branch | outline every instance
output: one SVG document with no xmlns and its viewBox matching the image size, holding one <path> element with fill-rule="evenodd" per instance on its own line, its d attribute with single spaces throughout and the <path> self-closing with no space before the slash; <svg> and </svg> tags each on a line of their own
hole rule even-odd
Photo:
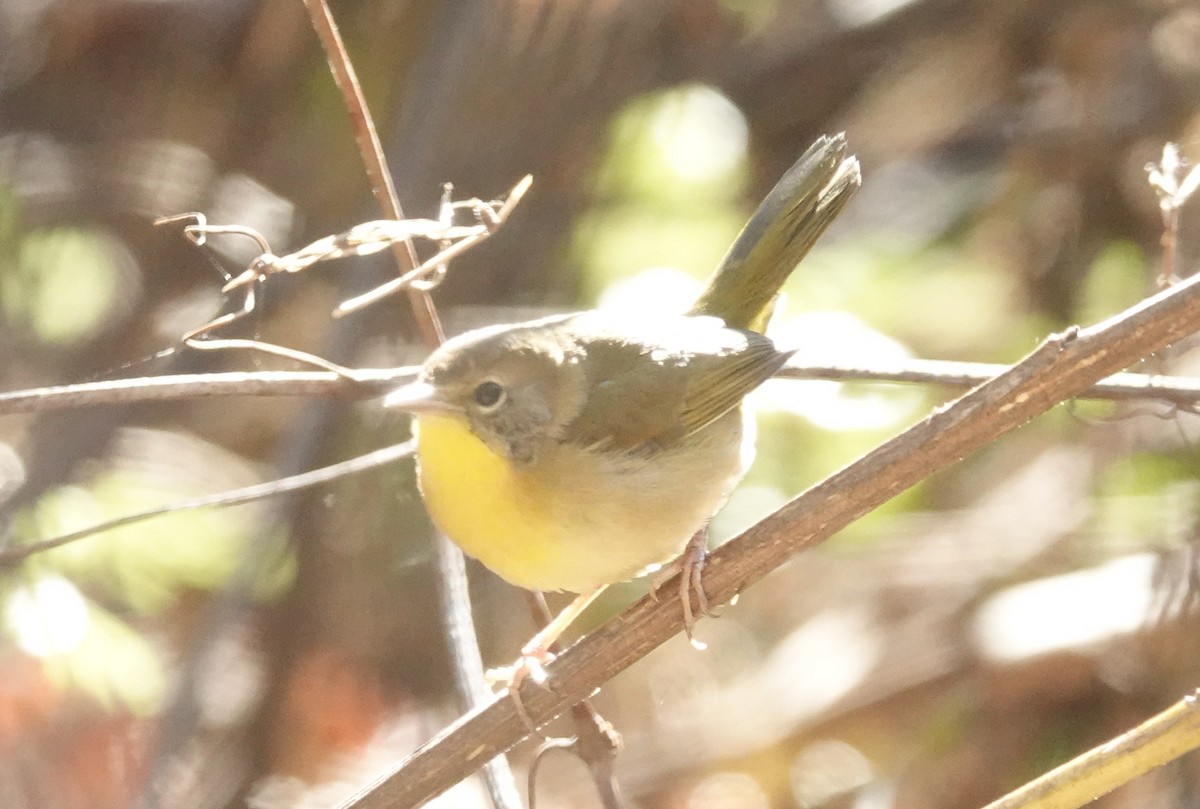
<svg viewBox="0 0 1200 809">
<path fill-rule="evenodd" d="M 379 205 L 386 217 L 399 220 L 404 218 L 382 147 L 356 75 L 326 0 L 304 0 L 314 29 L 324 48 L 333 77 L 347 104 L 360 152 Z M 432 283 L 404 287 L 426 346 L 431 352 L 444 341 L 440 319 L 429 292 Z M 467 602 L 452 614 L 444 616 L 457 669 L 464 670 L 462 663 L 479 652 L 473 621 L 467 620 L 454 624 L 449 623 L 460 615 L 469 616 L 471 606 Z M 519 806 L 513 779 L 506 760 L 500 757 L 485 768 L 485 780 L 493 805 L 498 809 Z M 446 592 L 466 592 L 461 552 L 444 537 L 439 537 L 439 581 Z M 422 264 L 410 239 L 402 251 L 397 244 L 393 251 L 402 275 Z M 483 691 L 482 671 L 472 674 L 473 683 L 463 683 L 463 690 Z M 445 264 L 441 264 L 440 277 L 444 277 Z"/>
<path fill-rule="evenodd" d="M 984 383 L 1008 370 L 1010 366 L 1000 364 L 914 359 L 907 359 L 896 362 L 874 361 L 866 365 L 790 363 L 776 374 L 777 378 L 800 380 L 860 381 L 929 384 L 959 389 L 968 389 Z M 1157 400 L 1181 407 L 1191 408 L 1200 404 L 1200 378 L 1136 373 L 1117 373 L 1106 378 L 1078 394 L 1076 398 L 1122 401 L 1135 400 Z"/>
<path fill-rule="evenodd" d="M 162 376 L 100 381 L 0 393 L 0 416 L 102 405 L 182 400 L 219 396 L 341 396 L 365 398 L 382 395 L 413 378 L 419 371 L 418 365 L 388 369 L 348 369 L 344 374 L 322 371 L 291 372 L 287 371 L 232 372 Z M 896 362 L 874 362 L 864 365 L 791 363 L 776 374 L 777 378 L 798 380 L 859 381 L 930 384 L 959 389 L 972 388 L 1009 369 L 1010 365 L 910 359 Z M 1118 372 L 1077 395 L 1082 398 L 1105 400 L 1156 400 L 1188 409 L 1200 405 L 1200 378 Z"/>
<path fill-rule="evenodd" d="M 1200 276 L 1195 276 L 1098 325 L 1053 335 L 1023 360 L 815 486 L 716 551 L 706 565 L 704 583 L 710 604 L 723 604 L 800 551 L 822 541 L 896 495 L 1103 379 L 1200 329 Z M 679 600 L 645 598 L 574 644 L 547 667 L 548 689 L 527 681 L 520 690 L 521 701 L 534 722 L 541 725 L 596 691 L 601 685 L 683 629 L 683 608 Z M 342 805 L 342 809 L 378 809 L 416 806 L 438 795 L 528 734 L 510 698 L 502 694 L 488 705 L 465 716 Z"/>
<path fill-rule="evenodd" d="M 988 805 L 983 809 L 1073 809 L 1084 805 L 1120 786 L 1199 747 L 1200 743 L 1200 717 L 1197 694 L 1191 694 L 1133 729 L 1075 758 Z"/>
<path fill-rule="evenodd" d="M 321 43 L 333 78 L 345 102 L 361 157 L 379 208 L 387 219 L 402 220 L 404 216 L 373 120 L 366 105 L 364 94 L 334 19 L 324 0 L 303 0 L 313 28 Z M 428 292 L 409 286 L 407 291 L 411 307 L 426 346 L 431 350 L 442 342 L 442 329 Z M 399 244 L 393 245 L 393 253 L 402 274 L 421 264 L 412 241 L 405 239 L 403 249 Z"/>
<path fill-rule="evenodd" d="M 322 396 L 349 395 L 362 397 L 379 396 L 415 376 L 419 368 L 404 367 L 393 369 L 365 369 L 353 371 L 349 376 L 326 371 L 291 372 L 275 371 L 187 374 L 100 381 L 0 393 L 0 415 L 28 413 L 102 405 L 169 401 L 231 395 L 274 396 Z"/>
<path fill-rule="evenodd" d="M 0 569 L 15 566 L 30 556 L 130 524 L 170 514 L 203 508 L 234 506 L 315 486 L 412 456 L 415 450 L 415 442 L 410 440 L 340 462 L 306 472 L 212 495 L 206 495 L 167 504 L 161 507 L 120 517 L 82 529 L 43 540 L 8 546 L 0 549 Z"/>
</svg>

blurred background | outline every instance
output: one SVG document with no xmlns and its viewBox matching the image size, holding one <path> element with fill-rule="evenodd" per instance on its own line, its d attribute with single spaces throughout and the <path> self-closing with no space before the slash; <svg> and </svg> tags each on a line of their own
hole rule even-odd
<svg viewBox="0 0 1200 809">
<path fill-rule="evenodd" d="M 535 185 L 503 231 L 458 262 L 434 297 L 450 331 L 591 305 L 655 311 L 686 304 L 762 195 L 818 134 L 843 130 L 863 163 L 865 187 L 792 280 L 772 334 L 813 360 L 865 363 L 908 357 L 1013 362 L 1051 331 L 1107 317 L 1155 290 L 1163 278 L 1162 217 L 1145 169 L 1169 139 L 1200 155 L 1200 9 L 1186 0 L 490 0 L 335 2 L 409 216 L 432 216 L 446 180 L 460 197 L 495 198 L 529 172 Z M 782 569 L 698 628 L 706 653 L 676 638 L 606 686 L 595 702 L 626 738 L 616 771 L 630 805 L 645 807 L 976 807 L 1174 702 L 1198 686 L 1196 417 L 1154 405 L 1081 404 L 1058 409 L 919 486 Z M 263 504 L 149 521 L 37 556 L 0 579 L 0 805 L 60 809 L 330 806 L 457 716 L 437 610 L 433 546 L 409 465 L 404 463 Z M 0 0 L 0 370 L 3 389 L 172 373 L 288 366 L 253 354 L 179 349 L 179 337 L 225 310 L 219 287 L 254 256 L 247 241 L 216 239 L 202 251 L 153 218 L 192 210 L 262 231 L 278 254 L 376 216 L 344 110 L 299 0 Z M 175 500 L 292 474 L 404 439 L 404 419 L 366 403 L 239 397 L 0 418 L 0 482 L 6 543 L 26 542 Z M 759 395 L 759 462 L 713 526 L 723 540 L 951 397 L 951 391 L 898 385 L 770 382 Z M 395 272 L 386 260 L 350 259 L 269 281 L 254 314 L 224 336 L 259 337 L 360 367 L 419 363 L 423 352 L 402 298 L 335 322 L 330 309 Z M 478 623 L 489 665 L 507 664 L 533 629 L 522 594 L 472 566 Z M 1200 798 L 1200 764 L 1193 755 L 1104 798 L 1104 807 L 1193 807 Z M 599 806 L 581 763 L 559 755 L 539 771 L 540 806 Z M 1200 210 L 1183 211 L 1173 272 L 1190 274 L 1200 252 Z M 587 619 L 597 623 L 645 591 L 640 582 L 615 590 Z M 1183 345 L 1145 369 L 1188 374 L 1197 360 Z M 445 807 L 486 805 L 474 779 L 439 800 Z"/>
</svg>

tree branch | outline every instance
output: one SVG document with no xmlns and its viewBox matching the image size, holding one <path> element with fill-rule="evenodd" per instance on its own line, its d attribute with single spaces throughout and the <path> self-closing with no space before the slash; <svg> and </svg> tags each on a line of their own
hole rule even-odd
<svg viewBox="0 0 1200 809">
<path fill-rule="evenodd" d="M 1200 717 L 1197 694 L 1193 693 L 1120 736 L 1090 750 L 989 804 L 983 809 L 1066 809 L 1083 806 L 1116 788 L 1176 759 L 1200 746 Z"/>
<path fill-rule="evenodd" d="M 865 365 L 790 363 L 775 375 L 779 378 L 801 380 L 862 381 L 927 384 L 959 389 L 969 389 L 1005 372 L 1010 366 L 1002 364 L 914 359 L 906 359 L 897 362 L 875 361 Z M 1200 403 L 1200 378 L 1138 373 L 1117 373 L 1106 378 L 1078 394 L 1076 398 L 1119 401 L 1140 400 L 1155 400 L 1182 407 L 1194 407 Z"/>
<path fill-rule="evenodd" d="M 342 375 L 324 371 L 274 371 L 209 373 L 108 380 L 0 393 L 0 416 L 104 405 L 183 400 L 220 396 L 342 396 L 364 398 L 379 396 L 412 379 L 419 371 L 419 365 L 388 369 L 353 369 Z M 1008 369 L 1010 365 L 910 359 L 896 362 L 874 362 L 862 365 L 791 363 L 775 375 L 779 378 L 797 380 L 864 381 L 937 385 L 957 389 L 973 388 Z M 1200 378 L 1118 372 L 1080 393 L 1077 397 L 1101 400 L 1155 400 L 1181 407 L 1200 406 Z"/>
<path fill-rule="evenodd" d="M 800 551 L 822 541 L 891 498 L 1070 397 L 1078 395 L 1100 380 L 1200 329 L 1200 276 L 1195 276 L 1104 322 L 1085 330 L 1074 329 L 1052 336 L 1021 362 L 923 420 L 804 493 L 712 554 L 706 567 L 704 583 L 710 604 L 723 604 Z M 502 694 L 488 705 L 465 716 L 342 805 L 342 809 L 378 809 L 416 806 L 434 797 L 528 735 L 511 700 Z M 683 629 L 683 606 L 677 599 L 654 600 L 648 596 L 573 645 L 547 667 L 549 689 L 526 681 L 519 695 L 533 721 L 544 724 Z"/>
<path fill-rule="evenodd" d="M 134 523 L 170 514 L 204 508 L 233 506 L 323 484 L 353 474 L 411 457 L 415 449 L 415 442 L 410 440 L 340 462 L 306 472 L 216 494 L 202 496 L 167 504 L 161 507 L 120 517 L 82 529 L 43 540 L 8 546 L 0 549 L 0 569 L 15 566 L 30 556 Z"/>
<path fill-rule="evenodd" d="M 379 396 L 414 377 L 419 369 L 415 367 L 355 370 L 351 377 L 327 371 L 288 372 L 284 371 L 235 372 L 172 375 L 100 381 L 0 393 L 0 415 L 46 412 L 56 410 L 103 405 L 169 401 L 232 395 L 271 396 L 322 396 L 349 395 L 362 397 Z"/>
<path fill-rule="evenodd" d="M 373 120 L 370 114 L 357 76 L 331 12 L 324 0 L 304 0 L 313 29 L 321 43 L 333 78 L 345 103 L 359 151 L 378 206 L 387 219 L 402 220 L 404 216 Z M 442 332 L 439 319 L 427 291 L 410 286 L 407 291 L 411 308 L 426 346 L 431 350 L 442 343 Z M 393 246 L 393 253 L 402 274 L 421 264 L 411 238 Z"/>
</svg>

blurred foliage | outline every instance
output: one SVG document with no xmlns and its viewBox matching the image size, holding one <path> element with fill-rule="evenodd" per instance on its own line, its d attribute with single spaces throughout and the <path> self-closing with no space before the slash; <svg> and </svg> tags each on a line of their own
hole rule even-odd
<svg viewBox="0 0 1200 809">
<path fill-rule="evenodd" d="M 57 229 L 24 234 L 10 275 L 6 273 L 2 290 L 8 318 L 15 326 L 29 330 L 47 343 L 65 343 L 94 332 L 119 291 L 119 273 L 113 262 L 113 243 L 98 233 L 80 230 Z"/>
<path fill-rule="evenodd" d="M 122 526 L 107 532 L 103 542 L 77 542 L 40 554 L 29 565 L 61 571 L 102 591 L 137 613 L 154 615 L 170 608 L 182 590 L 218 590 L 229 583 L 249 541 L 271 542 L 271 536 L 255 537 L 253 513 L 244 508 L 202 509 L 193 514 L 180 512 Z M 54 537 L 121 517 L 188 499 L 196 494 L 134 473 L 114 472 L 95 479 L 88 488 L 67 487 L 49 493 L 40 499 L 33 514 L 20 516 L 14 534 L 19 541 Z M 290 585 L 289 565 L 283 564 L 255 585 L 258 597 L 276 597 Z"/>
<path fill-rule="evenodd" d="M 698 85 L 661 92 L 632 101 L 612 124 L 606 155 L 602 157 L 595 188 L 600 203 L 578 224 L 575 247 L 584 278 L 584 298 L 594 302 L 604 288 L 649 269 L 673 266 L 702 281 L 715 267 L 749 215 L 743 209 L 745 177 L 746 122 L 737 109 L 713 88 Z"/>
</svg>

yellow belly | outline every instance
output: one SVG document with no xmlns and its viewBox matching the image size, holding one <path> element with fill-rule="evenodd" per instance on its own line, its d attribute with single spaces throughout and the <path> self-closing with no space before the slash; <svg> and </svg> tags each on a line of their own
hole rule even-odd
<svg viewBox="0 0 1200 809">
<path fill-rule="evenodd" d="M 646 569 L 673 559 L 720 505 L 743 470 L 740 414 L 732 413 L 704 430 L 707 436 L 684 453 L 663 453 L 650 460 L 615 457 L 569 445 L 559 445 L 528 466 L 518 467 L 491 450 L 455 417 L 421 414 L 417 423 L 419 479 L 426 506 L 435 524 L 467 553 L 509 582 L 528 589 L 582 591 L 634 577 Z"/>
</svg>

